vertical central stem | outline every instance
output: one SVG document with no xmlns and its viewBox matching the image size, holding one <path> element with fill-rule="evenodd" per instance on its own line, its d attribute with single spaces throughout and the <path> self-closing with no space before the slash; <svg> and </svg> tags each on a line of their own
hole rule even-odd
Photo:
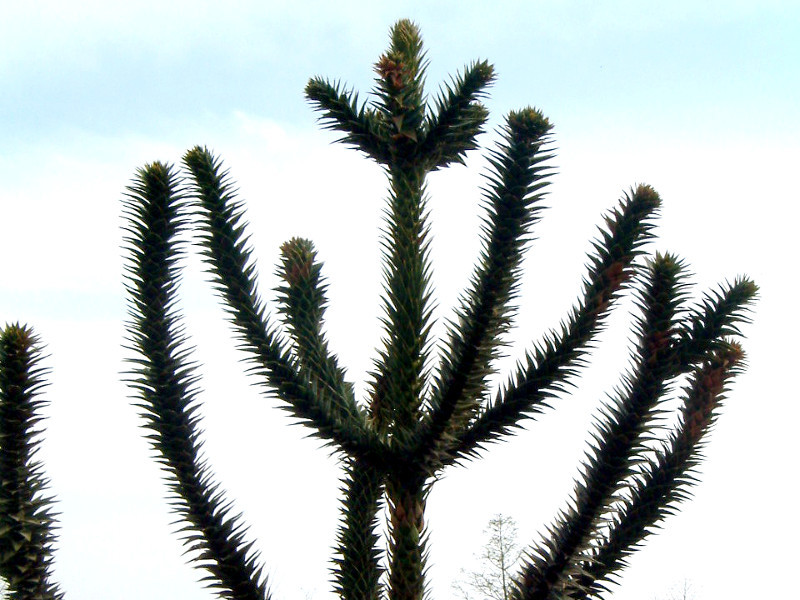
<svg viewBox="0 0 800 600">
<path fill-rule="evenodd" d="M 390 536 L 389 549 L 390 553 L 389 600 L 422 600 L 425 586 L 424 577 L 425 548 L 424 533 L 424 515 L 426 499 L 424 480 L 410 481 L 392 477 L 387 483 L 386 487 L 390 516 Z"/>
<path fill-rule="evenodd" d="M 400 445 L 410 444 L 410 436 L 417 426 L 425 381 L 424 368 L 426 361 L 428 322 L 430 317 L 428 306 L 429 297 L 424 192 L 424 171 L 398 159 L 400 164 L 391 169 L 391 186 L 390 209 L 387 215 L 386 240 L 385 325 L 386 329 L 385 346 L 378 366 L 372 401 L 372 414 L 378 429 L 390 432 Z"/>
</svg>

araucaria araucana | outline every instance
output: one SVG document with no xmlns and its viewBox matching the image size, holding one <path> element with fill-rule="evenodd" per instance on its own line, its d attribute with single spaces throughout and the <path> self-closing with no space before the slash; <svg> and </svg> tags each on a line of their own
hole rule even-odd
<svg viewBox="0 0 800 600">
<path fill-rule="evenodd" d="M 428 216 L 425 183 L 428 173 L 464 161 L 489 117 L 481 101 L 495 78 L 489 62 L 471 62 L 429 103 L 423 87 L 426 64 L 418 27 L 405 19 L 392 27 L 390 46 L 375 65 L 376 85 L 371 101 L 360 104 L 356 93 L 320 77 L 309 80 L 305 93 L 327 127 L 342 133 L 341 140 L 380 164 L 388 177 L 389 195 L 384 232 L 383 336 L 365 398 L 357 398 L 343 368 L 328 348 L 323 325 L 326 298 L 321 265 L 311 241 L 293 238 L 282 246 L 277 323 L 259 296 L 241 203 L 219 158 L 201 146 L 185 153 L 182 170 L 157 162 L 140 169 L 125 199 L 127 264 L 125 274 L 131 304 L 127 344 L 133 353 L 130 377 L 158 460 L 163 467 L 191 561 L 205 571 L 206 581 L 222 599 L 265 600 L 271 597 L 254 544 L 200 454 L 196 365 L 191 361 L 175 301 L 187 229 L 193 232 L 253 375 L 340 457 L 344 472 L 341 522 L 332 567 L 333 586 L 343 600 L 422 600 L 426 593 L 426 497 L 443 470 L 479 457 L 486 447 L 558 402 L 583 365 L 615 301 L 627 290 L 637 299 L 633 361 L 598 418 L 572 496 L 523 560 L 511 590 L 513 600 L 549 600 L 603 596 L 631 553 L 688 494 L 707 432 L 714 422 L 730 378 L 742 368 L 744 354 L 736 339 L 758 288 L 742 276 L 691 302 L 685 263 L 671 253 L 645 254 L 661 199 L 645 184 L 630 191 L 606 216 L 587 263 L 582 294 L 558 324 L 533 345 L 499 390 L 489 386 L 515 311 L 524 249 L 542 215 L 551 151 L 551 124 L 537 109 L 525 108 L 508 113 L 492 153 L 485 191 L 482 251 L 437 355 L 433 356 Z M 0 571 L 16 598 L 57 598 L 60 593 L 49 582 L 50 518 L 37 465 L 30 460 L 40 377 L 31 332 L 12 324 L 4 331 L 0 348 L 0 525 Z M 675 420 L 662 419 L 670 399 L 681 402 Z M 379 517 L 388 516 L 387 541 L 381 540 Z"/>
</svg>

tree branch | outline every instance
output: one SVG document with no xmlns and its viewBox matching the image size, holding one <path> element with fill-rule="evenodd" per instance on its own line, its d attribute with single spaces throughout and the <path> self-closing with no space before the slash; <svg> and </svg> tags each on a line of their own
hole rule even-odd
<svg viewBox="0 0 800 600">
<path fill-rule="evenodd" d="M 358 94 L 342 91 L 341 86 L 320 78 L 311 78 L 305 89 L 306 98 L 314 104 L 323 114 L 320 119 L 327 129 L 341 131 L 346 134 L 339 141 L 352 146 L 363 152 L 380 164 L 388 164 L 389 159 L 388 142 L 388 134 L 385 126 L 374 111 L 366 108 L 366 103 L 358 106 Z"/>
<path fill-rule="evenodd" d="M 657 529 L 659 524 L 676 510 L 676 505 L 690 497 L 690 488 L 698 482 L 693 472 L 701 461 L 705 437 L 714 424 L 729 381 L 740 372 L 744 362 L 744 355 L 740 346 L 732 342 L 725 342 L 711 353 L 702 364 L 696 367 L 689 384 L 685 389 L 679 425 L 663 448 L 657 450 L 655 458 L 648 460 L 646 468 L 635 477 L 618 515 L 612 522 L 606 539 L 592 553 L 585 566 L 579 587 L 593 595 L 605 587 L 601 582 L 626 566 L 627 557 L 640 548 L 643 540 Z"/>
<path fill-rule="evenodd" d="M 44 600 L 60 600 L 63 596 L 57 585 L 51 582 L 52 552 L 55 541 L 54 529 L 56 525 L 52 510 L 53 500 L 46 495 L 47 480 L 43 474 L 43 466 L 34 458 L 40 442 L 38 436 L 42 433 L 35 426 L 42 419 L 40 412 L 46 403 L 38 395 L 44 385 L 43 379 L 44 369 L 39 366 L 41 356 L 38 339 L 28 327 L 15 324 L 5 326 L 0 333 L 0 576 L 4 579 L 12 598 L 38 598 Z"/>
<path fill-rule="evenodd" d="M 140 170 L 135 181 L 128 189 L 125 205 L 127 247 L 130 258 L 126 267 L 131 319 L 127 329 L 129 342 L 140 357 L 131 361 L 138 365 L 131 373 L 133 386 L 137 391 L 147 428 L 153 432 L 149 438 L 167 475 L 174 498 L 173 508 L 187 524 L 183 530 L 185 543 L 194 554 L 193 561 L 209 572 L 208 580 L 220 597 L 233 600 L 266 600 L 270 598 L 252 543 L 244 543 L 245 529 L 238 517 L 229 517 L 230 505 L 200 455 L 199 427 L 195 386 L 198 379 L 190 362 L 174 307 L 176 282 L 179 276 L 177 261 L 182 252 L 176 240 L 184 228 L 186 213 L 186 200 L 178 186 L 178 180 L 171 168 L 160 163 L 153 163 Z"/>
<path fill-rule="evenodd" d="M 464 163 L 465 153 L 478 147 L 476 139 L 488 119 L 488 110 L 478 102 L 486 94 L 485 90 L 494 80 L 494 68 L 486 61 L 476 61 L 465 68 L 464 73 L 456 76 L 452 81 L 452 85 L 446 85 L 436 101 L 436 112 L 428 117 L 424 138 L 417 153 L 427 164 L 430 170 L 441 169 L 453 163 Z"/>
<path fill-rule="evenodd" d="M 656 192 L 648 186 L 639 186 L 632 195 L 624 197 L 619 208 L 606 217 L 607 230 L 600 231 L 602 241 L 594 242 L 595 254 L 589 258 L 589 275 L 584 281 L 584 296 L 558 331 L 551 331 L 540 345 L 535 347 L 507 386 L 497 394 L 495 401 L 484 408 L 473 422 L 458 435 L 447 464 L 476 453 L 480 447 L 517 427 L 522 419 L 531 417 L 549 407 L 547 401 L 559 391 L 582 364 L 589 345 L 602 328 L 611 305 L 632 275 L 631 264 L 635 257 L 642 253 L 642 246 L 652 238 L 653 218 L 661 202 Z"/>
<path fill-rule="evenodd" d="M 221 171 L 221 163 L 206 149 L 197 147 L 187 153 L 184 160 L 194 179 L 194 191 L 202 207 L 203 229 L 201 245 L 212 274 L 216 288 L 224 300 L 242 348 L 248 352 L 255 366 L 253 370 L 263 377 L 263 383 L 289 405 L 290 412 L 303 423 L 314 428 L 316 436 L 334 442 L 338 448 L 353 455 L 368 456 L 377 463 L 385 459 L 386 446 L 369 428 L 354 399 L 342 390 L 319 387 L 301 373 L 279 335 L 269 323 L 262 303 L 257 293 L 255 277 L 240 207 L 229 185 L 226 172 Z"/>
<path fill-rule="evenodd" d="M 454 433 L 464 428 L 475 413 L 486 390 L 488 377 L 493 373 L 492 363 L 500 355 L 501 337 L 509 328 L 514 310 L 510 305 L 517 293 L 523 250 L 532 226 L 538 221 L 548 169 L 542 164 L 551 156 L 541 152 L 551 126 L 542 114 L 532 109 L 509 113 L 505 130 L 505 138 L 493 155 L 494 172 L 488 177 L 491 185 L 486 195 L 488 214 L 484 223 L 483 248 L 480 260 L 448 335 L 449 341 L 442 355 L 438 378 L 431 393 L 430 408 L 419 428 L 418 460 L 423 464 L 439 464 Z"/>
<path fill-rule="evenodd" d="M 339 558 L 335 559 L 333 572 L 336 591 L 343 600 L 378 600 L 382 597 L 380 581 L 384 571 L 381 565 L 382 552 L 378 548 L 379 541 L 377 516 L 380 510 L 384 488 L 383 486 L 384 476 L 362 459 L 349 459 L 346 464 L 345 486 L 342 490 L 345 494 L 342 504 L 342 521 L 339 529 L 337 551 Z"/>
</svg>

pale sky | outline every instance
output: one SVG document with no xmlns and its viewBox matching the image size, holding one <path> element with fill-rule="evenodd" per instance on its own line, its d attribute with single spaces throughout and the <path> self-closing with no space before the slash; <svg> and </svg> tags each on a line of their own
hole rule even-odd
<svg viewBox="0 0 800 600">
<path fill-rule="evenodd" d="M 223 10 L 218 2 L 0 2 L 0 274 L 0 321 L 32 324 L 46 344 L 50 403 L 42 452 L 61 523 L 54 575 L 70 598 L 213 598 L 197 581 L 203 573 L 185 565 L 164 497 L 166 491 L 121 378 L 125 308 L 121 278 L 121 196 L 136 168 L 152 160 L 177 162 L 188 147 L 203 143 L 222 155 L 245 199 L 265 297 L 271 298 L 279 244 L 297 234 L 315 240 L 330 285 L 327 329 L 331 345 L 360 388 L 379 340 L 379 232 L 386 187 L 381 171 L 319 129 L 301 91 L 312 74 L 343 80 L 366 96 L 372 85 L 372 65 L 387 44 L 388 28 L 400 17 L 420 24 L 430 60 L 428 92 L 475 58 L 493 61 L 499 74 L 487 103 L 494 127 L 509 109 L 535 105 L 553 121 L 558 155 L 546 213 L 526 260 L 520 312 L 503 374 L 543 332 L 565 316 L 580 287 L 586 251 L 603 214 L 635 183 L 651 183 L 665 200 L 654 249 L 676 252 L 691 265 L 700 292 L 745 272 L 762 287 L 751 325 L 745 328 L 749 368 L 736 382 L 710 441 L 695 498 L 635 555 L 611 597 L 621 600 L 656 600 L 688 579 L 696 600 L 790 597 L 794 542 L 800 532 L 794 515 L 798 394 L 794 386 L 795 287 L 790 245 L 800 215 L 795 177 L 800 151 L 800 7 L 795 2 L 499 2 L 489 10 L 484 2 L 232 2 Z M 257 541 L 276 600 L 330 597 L 328 563 L 337 525 L 339 473 L 335 461 L 246 379 L 221 311 L 194 258 L 189 260 L 183 291 L 188 331 L 203 363 L 205 452 Z M 622 304 L 576 391 L 508 443 L 492 446 L 481 460 L 446 473 L 429 500 L 431 597 L 448 600 L 452 581 L 480 548 L 482 528 L 500 511 L 518 520 L 521 541 L 534 541 L 567 499 L 596 409 L 626 368 L 630 318 Z M 468 165 L 434 175 L 429 184 L 437 315 L 445 319 L 466 282 L 477 252 L 482 153 L 474 152 Z"/>
</svg>

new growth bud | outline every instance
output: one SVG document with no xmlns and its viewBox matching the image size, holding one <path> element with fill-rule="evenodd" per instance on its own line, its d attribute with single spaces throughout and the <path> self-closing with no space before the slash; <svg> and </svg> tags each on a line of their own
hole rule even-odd
<svg viewBox="0 0 800 600">
<path fill-rule="evenodd" d="M 311 277 L 316 253 L 312 242 L 308 240 L 300 238 L 293 238 L 281 245 L 282 260 L 284 267 L 282 275 L 289 285 L 294 286 L 306 281 Z"/>
<path fill-rule="evenodd" d="M 517 141 L 532 143 L 537 141 L 547 133 L 552 127 L 548 119 L 538 110 L 530 107 L 521 110 L 511 111 L 507 117 L 507 124 L 511 133 Z"/>
</svg>

